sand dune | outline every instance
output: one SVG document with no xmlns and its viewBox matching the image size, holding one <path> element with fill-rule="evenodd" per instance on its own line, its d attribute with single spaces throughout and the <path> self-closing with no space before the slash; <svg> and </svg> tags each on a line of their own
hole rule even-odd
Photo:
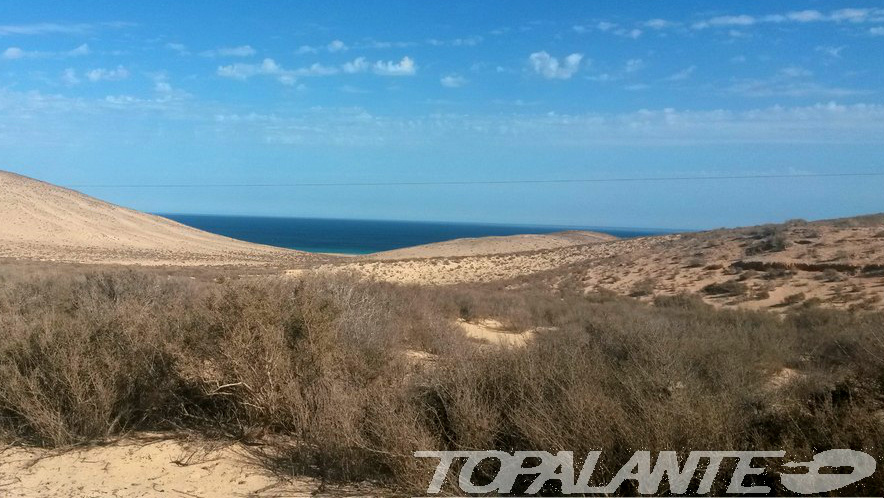
<svg viewBox="0 0 884 498">
<path fill-rule="evenodd" d="M 602 233 L 587 231 L 565 231 L 549 234 L 530 234 L 507 236 L 495 236 L 476 238 L 465 238 L 376 253 L 367 256 L 363 259 L 380 260 L 395 260 L 419 258 L 446 257 L 459 257 L 513 253 L 566 247 L 617 240 L 617 237 Z"/>
<path fill-rule="evenodd" d="M 321 270 L 353 272 L 378 280 L 408 284 L 445 285 L 465 283 L 501 282 L 510 287 L 535 286 L 554 288 L 563 285 L 583 287 L 587 292 L 608 291 L 645 300 L 682 293 L 695 293 L 712 305 L 781 311 L 810 302 L 833 308 L 881 309 L 884 305 L 884 216 L 810 222 L 794 222 L 786 224 L 638 238 L 521 252 L 455 257 L 434 257 L 384 261 L 356 260 L 320 265 Z M 712 284 L 725 284 L 718 289 Z"/>
<path fill-rule="evenodd" d="M 217 265 L 232 264 L 243 265 L 289 263 L 309 257 L 306 253 L 248 243 L 194 229 L 168 219 L 117 206 L 77 192 L 15 174 L 0 171 L 0 257 L 77 262 L 153 265 Z"/>
</svg>

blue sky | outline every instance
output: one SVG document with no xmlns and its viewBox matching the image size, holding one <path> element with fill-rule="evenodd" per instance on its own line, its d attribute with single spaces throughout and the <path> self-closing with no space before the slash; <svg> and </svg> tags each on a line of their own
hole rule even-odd
<svg viewBox="0 0 884 498">
<path fill-rule="evenodd" d="M 15 2 L 0 0 L 0 167 L 60 184 L 244 183 L 448 181 L 861 172 L 884 172 L 884 7 L 880 2 L 800 1 L 752 2 L 667 1 L 331 2 Z M 740 225 L 798 217 L 821 218 L 884 211 L 884 178 L 846 178 L 544 185 L 186 189 L 81 188 L 86 193 L 146 211 L 323 217 L 693 228 Z"/>
</svg>

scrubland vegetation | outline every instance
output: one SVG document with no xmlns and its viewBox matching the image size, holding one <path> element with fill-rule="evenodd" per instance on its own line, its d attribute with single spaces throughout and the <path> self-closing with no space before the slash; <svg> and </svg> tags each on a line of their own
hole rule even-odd
<svg viewBox="0 0 884 498">
<path fill-rule="evenodd" d="M 428 288 L 371 283 L 341 276 L 315 275 L 300 280 L 270 277 L 194 279 L 134 271 L 25 272 L 0 266 L 0 436 L 8 443 L 59 447 L 114 438 L 131 431 L 166 431 L 250 442 L 265 465 L 277 471 L 318 475 L 330 481 L 371 480 L 398 492 L 423 494 L 436 464 L 411 457 L 414 450 L 469 449 L 603 451 L 599 480 L 604 482 L 637 450 L 678 450 L 783 449 L 795 460 L 829 448 L 859 448 L 879 458 L 884 454 L 884 316 L 879 312 L 846 312 L 801 305 L 785 314 L 715 309 L 693 295 L 658 297 L 650 304 L 606 293 L 584 295 L 579 286 L 560 285 L 558 291 L 471 286 Z M 455 326 L 455 319 L 494 318 L 515 331 L 543 327 L 525 347 L 504 348 L 471 341 Z M 844 493 L 881 494 L 884 484 L 881 472 Z M 738 282 L 708 292 L 735 292 Z"/>
</svg>

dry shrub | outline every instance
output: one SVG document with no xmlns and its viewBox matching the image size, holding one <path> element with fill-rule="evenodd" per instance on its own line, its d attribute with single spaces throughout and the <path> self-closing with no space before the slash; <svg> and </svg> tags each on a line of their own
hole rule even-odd
<svg viewBox="0 0 884 498">
<path fill-rule="evenodd" d="M 37 278 L 0 272 L 0 428 L 6 440 L 23 439 L 34 444 L 57 446 L 111 437 L 129 430 L 185 429 L 211 436 L 265 442 L 267 466 L 342 480 L 376 480 L 410 493 L 422 493 L 432 474 L 432 462 L 411 457 L 414 450 L 465 449 L 605 451 L 598 470 L 609 477 L 636 449 L 785 449 L 790 455 L 843 447 L 864 449 L 880 457 L 884 436 L 879 420 L 884 404 L 884 318 L 881 313 L 851 313 L 799 306 L 783 318 L 763 312 L 717 310 L 690 295 L 656 296 L 653 306 L 625 298 L 560 289 L 557 293 L 472 286 L 433 289 L 375 284 L 326 275 L 297 280 L 271 277 L 197 281 L 135 273 L 49 275 Z M 452 327 L 466 301 L 472 317 L 491 317 L 519 327 L 554 326 L 523 348 L 501 348 L 469 342 Z M 799 370 L 801 378 L 775 390 L 769 386 L 771 374 L 785 367 Z M 880 493 L 884 483 L 879 475 L 861 491 Z M 409 358 L 408 349 L 434 354 L 433 361 Z"/>
<path fill-rule="evenodd" d="M 716 295 L 737 296 L 745 294 L 747 292 L 747 288 L 746 284 L 732 279 L 731 281 L 719 282 L 709 284 L 703 287 L 702 291 L 706 294 L 711 295 Z"/>
</svg>

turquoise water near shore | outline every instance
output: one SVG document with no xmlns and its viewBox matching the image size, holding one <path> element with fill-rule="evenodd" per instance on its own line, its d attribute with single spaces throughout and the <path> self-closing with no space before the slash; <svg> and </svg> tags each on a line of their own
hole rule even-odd
<svg viewBox="0 0 884 498">
<path fill-rule="evenodd" d="M 251 242 L 305 251 L 350 254 L 364 254 L 466 237 L 500 236 L 522 234 L 541 234 L 569 230 L 592 230 L 625 238 L 672 233 L 674 230 L 629 228 L 520 225 L 468 223 L 361 220 L 240 216 L 177 214 L 159 214 L 175 221 L 201 230 Z"/>
</svg>

